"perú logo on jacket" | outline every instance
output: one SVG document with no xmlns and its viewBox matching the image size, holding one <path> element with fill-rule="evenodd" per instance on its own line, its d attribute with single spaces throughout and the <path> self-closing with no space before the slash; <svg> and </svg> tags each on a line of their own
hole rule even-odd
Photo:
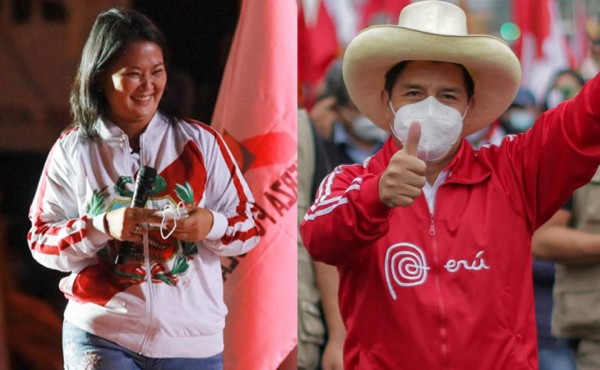
<svg viewBox="0 0 600 370">
<path fill-rule="evenodd" d="M 389 247 L 386 252 L 384 264 L 386 281 L 390 293 L 393 299 L 397 299 L 394 287 L 409 287 L 421 285 L 427 280 L 428 272 L 430 270 L 424 253 L 420 248 L 413 244 L 409 243 L 398 243 Z M 450 259 L 445 263 L 444 268 L 451 273 L 455 273 L 462 269 L 474 271 L 478 271 L 484 269 L 491 269 L 487 266 L 483 257 L 484 251 L 482 250 L 475 254 L 474 260 L 458 260 Z"/>
</svg>

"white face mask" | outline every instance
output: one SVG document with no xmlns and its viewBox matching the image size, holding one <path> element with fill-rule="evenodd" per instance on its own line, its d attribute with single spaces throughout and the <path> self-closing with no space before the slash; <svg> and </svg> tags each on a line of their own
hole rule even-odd
<svg viewBox="0 0 600 370">
<path fill-rule="evenodd" d="M 351 125 L 353 133 L 360 139 L 366 141 L 372 142 L 381 141 L 385 141 L 388 135 L 388 133 L 377 126 L 370 120 L 366 116 L 362 115 L 358 115 L 353 119 L 351 121 Z"/>
<path fill-rule="evenodd" d="M 560 90 L 562 89 L 556 88 L 554 88 L 550 91 L 549 91 L 546 97 L 546 104 L 548 107 L 548 109 L 556 107 L 558 105 L 567 99 L 564 92 Z"/>
<path fill-rule="evenodd" d="M 519 133 L 524 132 L 533 126 L 535 122 L 535 116 L 531 112 L 523 110 L 514 110 L 510 115 L 509 123 L 511 130 L 515 133 Z"/>
<path fill-rule="evenodd" d="M 460 112 L 456 109 L 441 103 L 431 96 L 419 102 L 403 106 L 395 112 L 390 100 L 389 104 L 395 117 L 392 127 L 392 133 L 405 145 L 409 128 L 412 122 L 417 121 L 421 124 L 421 136 L 418 147 L 417 153 L 417 157 L 424 161 L 435 161 L 444 157 L 461 136 L 462 128 L 462 121 L 468 110 L 465 110 L 465 114 L 461 116 Z"/>
</svg>

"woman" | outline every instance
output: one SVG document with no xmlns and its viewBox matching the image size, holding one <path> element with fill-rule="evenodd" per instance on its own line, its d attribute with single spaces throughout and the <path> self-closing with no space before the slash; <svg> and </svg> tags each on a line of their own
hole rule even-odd
<svg viewBox="0 0 600 370">
<path fill-rule="evenodd" d="M 253 197 L 223 140 L 213 129 L 198 122 L 181 120 L 159 107 L 167 82 L 166 44 L 161 33 L 146 17 L 132 10 L 111 9 L 98 16 L 87 40 L 71 94 L 73 127 L 63 133 L 50 152 L 30 212 L 31 228 L 28 239 L 34 258 L 45 266 L 70 273 L 59 285 L 68 299 L 63 330 L 63 350 L 66 369 L 147 369 L 156 367 L 174 369 L 221 369 L 222 365 L 224 319 L 227 311 L 223 301 L 220 256 L 244 254 L 258 242 L 258 231 L 253 218 Z M 131 207 L 137 175 L 143 166 L 156 169 L 156 179 L 149 188 L 146 207 Z"/>
</svg>

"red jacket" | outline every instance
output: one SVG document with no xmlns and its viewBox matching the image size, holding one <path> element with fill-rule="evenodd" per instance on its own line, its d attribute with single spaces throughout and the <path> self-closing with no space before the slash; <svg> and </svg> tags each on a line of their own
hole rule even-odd
<svg viewBox="0 0 600 370">
<path fill-rule="evenodd" d="M 439 369 L 467 370 L 471 369 L 500 370 L 538 369 L 531 264 L 531 236 L 535 229 L 551 217 L 575 189 L 588 181 L 600 164 L 600 77 L 596 77 L 572 100 L 541 116 L 532 129 L 523 134 L 506 138 L 502 145 L 473 151 L 465 140 L 448 168 L 449 176 L 437 192 L 435 214 L 430 214 L 423 194 L 409 207 L 388 208 L 378 198 L 378 182 L 397 146 L 389 139 L 384 148 L 364 164 L 339 167 L 323 181 L 315 202 L 307 213 L 301 226 L 301 235 L 307 248 L 315 260 L 337 265 L 340 276 L 339 298 L 341 311 L 347 330 L 344 359 L 346 369 L 401 369 L 416 370 Z"/>
</svg>

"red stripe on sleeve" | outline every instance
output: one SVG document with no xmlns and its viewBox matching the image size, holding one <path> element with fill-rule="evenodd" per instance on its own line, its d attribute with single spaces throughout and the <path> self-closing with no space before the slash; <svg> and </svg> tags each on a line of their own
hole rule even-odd
<svg viewBox="0 0 600 370">
<path fill-rule="evenodd" d="M 85 236 L 85 230 L 80 230 L 82 231 L 66 236 L 68 237 L 63 238 L 55 245 L 49 245 L 41 243 L 34 241 L 31 242 L 31 249 L 43 254 L 50 255 L 58 255 L 64 250 L 68 248 L 74 244 L 79 243 Z"/>
<path fill-rule="evenodd" d="M 225 246 L 235 241 L 241 241 L 243 242 L 248 240 L 254 237 L 258 236 L 258 229 L 255 227 L 247 231 L 237 231 L 232 235 L 227 235 L 222 238 L 222 242 Z"/>
<path fill-rule="evenodd" d="M 221 154 L 225 161 L 232 178 L 235 188 L 239 198 L 239 202 L 236 211 L 237 215 L 228 219 L 228 224 L 231 228 L 237 223 L 246 221 L 248 218 L 245 213 L 246 205 L 248 200 L 244 191 L 238 172 L 232 159 L 223 140 L 213 128 L 199 122 L 192 120 L 185 120 L 188 122 L 197 125 L 212 135 L 215 139 L 219 147 Z"/>
</svg>

